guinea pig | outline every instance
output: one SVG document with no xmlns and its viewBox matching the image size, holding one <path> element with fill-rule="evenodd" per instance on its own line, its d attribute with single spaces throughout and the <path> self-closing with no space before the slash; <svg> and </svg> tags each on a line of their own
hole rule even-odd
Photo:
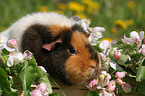
<svg viewBox="0 0 145 96">
<path fill-rule="evenodd" d="M 19 50 L 23 52 L 23 51 L 28 50 L 32 52 L 39 66 L 44 66 L 48 73 L 53 77 L 60 80 L 66 84 L 71 85 L 78 84 L 82 84 L 98 74 L 100 70 L 101 66 L 101 62 L 99 54 L 92 46 L 89 42 L 85 32 L 82 26 L 76 23 L 72 20 L 63 15 L 51 12 L 49 13 L 33 13 L 23 17 L 10 26 L 7 30 L 3 31 L 0 35 L 7 36 L 9 40 L 10 39 L 16 39 L 18 42 Z"/>
</svg>

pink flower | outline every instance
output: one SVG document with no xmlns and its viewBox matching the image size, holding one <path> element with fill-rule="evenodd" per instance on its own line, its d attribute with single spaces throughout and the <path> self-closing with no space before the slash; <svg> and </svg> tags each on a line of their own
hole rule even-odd
<svg viewBox="0 0 145 96">
<path fill-rule="evenodd" d="M 91 90 L 95 90 L 98 83 L 99 82 L 95 79 L 93 79 L 89 84 L 88 88 Z"/>
<path fill-rule="evenodd" d="M 119 50 L 117 50 L 115 51 L 113 56 L 115 60 L 120 58 L 121 56 L 121 54 Z"/>
<path fill-rule="evenodd" d="M 125 85 L 124 83 L 122 87 L 125 92 L 125 93 L 129 93 L 131 90 L 131 85 L 129 83 L 125 83 Z"/>
<path fill-rule="evenodd" d="M 17 41 L 15 39 L 11 39 L 7 42 L 7 46 L 11 48 L 16 48 L 18 45 Z"/>
<path fill-rule="evenodd" d="M 143 48 L 142 47 L 141 52 L 145 57 L 145 48 Z"/>
<path fill-rule="evenodd" d="M 119 78 L 115 80 L 117 84 L 122 85 L 125 83 Z"/>
<path fill-rule="evenodd" d="M 106 89 L 107 91 L 112 92 L 115 90 L 116 86 L 116 84 L 114 80 L 113 80 L 111 81 L 110 81 Z"/>
<path fill-rule="evenodd" d="M 44 83 L 40 83 L 42 84 L 37 85 L 36 89 L 39 89 L 42 93 L 43 94 L 46 92 L 47 88 L 46 84 Z"/>
<path fill-rule="evenodd" d="M 41 91 L 39 89 L 35 89 L 37 90 L 33 90 L 30 94 L 32 95 L 30 96 L 42 96 Z"/>
<path fill-rule="evenodd" d="M 124 78 L 125 77 L 125 73 L 123 72 L 116 72 L 115 75 L 116 78 Z"/>
<path fill-rule="evenodd" d="M 109 84 L 109 79 L 106 77 L 102 82 L 101 79 L 98 83 L 98 87 L 99 86 L 103 87 Z"/>
<path fill-rule="evenodd" d="M 45 73 L 47 72 L 43 66 L 38 66 L 44 74 Z"/>
<path fill-rule="evenodd" d="M 46 92 L 42 95 L 45 96 L 49 96 L 49 94 L 50 93 Z"/>
<path fill-rule="evenodd" d="M 99 96 L 117 96 L 113 93 L 115 92 L 107 92 L 106 90 L 102 90 L 99 92 Z"/>
<path fill-rule="evenodd" d="M 111 80 L 111 75 L 105 71 L 102 71 L 99 77 L 99 80 L 98 85 L 102 87 L 106 86 L 109 82 L 110 78 Z"/>
</svg>

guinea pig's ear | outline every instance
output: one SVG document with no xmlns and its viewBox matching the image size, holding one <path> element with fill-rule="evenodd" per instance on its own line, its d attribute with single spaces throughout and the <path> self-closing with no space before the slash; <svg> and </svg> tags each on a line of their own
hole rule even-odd
<svg viewBox="0 0 145 96">
<path fill-rule="evenodd" d="M 59 39 L 55 41 L 50 43 L 51 44 L 45 44 L 41 47 L 49 51 L 51 51 L 54 47 L 56 44 L 57 43 L 62 43 L 62 41 L 63 40 Z"/>
</svg>

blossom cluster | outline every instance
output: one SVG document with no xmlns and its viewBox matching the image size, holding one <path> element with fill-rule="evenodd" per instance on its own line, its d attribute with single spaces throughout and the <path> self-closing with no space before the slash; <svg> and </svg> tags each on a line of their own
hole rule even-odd
<svg viewBox="0 0 145 96">
<path fill-rule="evenodd" d="M 120 84 L 122 88 L 126 93 L 129 93 L 131 90 L 131 85 L 129 83 L 125 82 L 123 82 L 121 78 L 124 78 L 125 77 L 125 73 L 123 72 L 117 72 L 116 71 L 115 76 L 117 79 L 115 80 L 111 80 L 111 75 L 105 71 L 101 71 L 103 72 L 100 74 L 98 79 L 94 79 L 90 81 L 88 86 L 87 87 L 91 90 L 101 89 L 101 91 L 99 93 L 100 96 L 115 96 L 115 93 L 114 93 L 116 86 L 116 82 L 119 86 Z"/>
<path fill-rule="evenodd" d="M 8 67 L 12 67 L 13 65 L 21 63 L 24 59 L 29 59 L 30 60 L 33 56 L 33 55 L 30 51 L 26 50 L 22 55 L 21 51 L 20 53 L 18 49 L 18 44 L 16 40 L 14 39 L 10 39 L 9 41 L 6 37 L 2 36 L 1 38 L 0 36 L 0 41 L 1 39 L 0 44 L 0 50 L 3 50 L 4 48 L 8 51 L 10 52 L 8 57 L 9 57 L 7 61 L 7 65 Z"/>
<path fill-rule="evenodd" d="M 4 53 L 2 55 L 2 53 L 4 49 L 8 51 L 6 52 L 10 52 L 8 53 L 10 54 L 6 55 L 8 57 L 7 61 L 6 66 L 10 68 L 16 65 L 21 65 L 21 63 L 23 64 L 26 66 L 27 66 L 27 63 L 26 65 L 25 64 L 26 62 L 29 63 L 26 61 L 30 61 L 32 59 L 33 55 L 30 51 L 26 50 L 22 55 L 21 51 L 20 53 L 18 49 L 18 44 L 16 40 L 14 39 L 10 39 L 9 41 L 6 37 L 2 36 L 0 38 L 0 53 L 2 57 Z M 45 83 L 40 83 L 42 84 L 37 85 L 36 90 L 32 90 L 34 91 L 30 92 L 31 96 L 47 96 L 49 95 L 47 91 L 46 92 L 47 88 L 47 87 Z M 42 72 L 42 73 L 46 73 L 47 72 L 43 66 L 38 66 Z M 10 75 L 9 77 L 12 81 L 13 80 L 13 76 Z M 24 75 L 26 75 L 25 73 Z"/>
<path fill-rule="evenodd" d="M 95 27 L 93 28 L 89 27 L 90 21 L 86 19 L 79 20 L 81 19 L 77 16 L 73 16 L 72 19 L 73 20 L 74 20 L 83 27 L 87 34 L 89 34 L 89 35 L 88 39 L 93 46 L 98 46 L 101 50 L 100 54 L 102 61 L 102 70 L 106 70 L 102 72 L 99 76 L 99 78 L 91 80 L 87 87 L 91 90 L 102 89 L 99 93 L 100 96 L 115 96 L 115 94 L 114 92 L 116 88 L 116 86 L 121 86 L 125 93 L 129 93 L 131 90 L 131 85 L 128 83 L 123 81 L 123 80 L 121 79 L 125 77 L 125 73 L 121 71 L 123 71 L 122 67 L 118 66 L 121 65 L 125 65 L 125 63 L 126 61 L 131 59 L 130 55 L 129 55 L 125 53 L 124 54 L 124 50 L 114 45 L 118 44 L 117 43 L 116 41 L 112 41 L 110 42 L 107 40 L 100 41 L 100 37 L 101 39 L 102 37 L 102 31 L 104 31 L 106 30 L 102 27 Z M 145 48 L 143 44 L 141 49 L 140 47 L 144 36 L 144 32 L 142 31 L 141 30 L 140 35 L 135 31 L 134 31 L 130 33 L 130 38 L 127 38 L 124 34 L 124 39 L 122 39 L 122 44 L 136 44 L 138 52 L 143 54 L 144 56 L 144 52 Z M 110 75 L 107 71 L 110 67 L 113 68 L 116 73 L 114 74 L 116 76 L 111 79 L 111 75 L 113 75 L 113 74 Z M 99 47 L 97 44 L 97 42 L 100 42 L 99 44 Z M 115 78 L 116 78 L 116 80 L 114 79 Z M 139 49 L 140 48 L 140 51 Z"/>
<path fill-rule="evenodd" d="M 37 85 L 36 89 L 31 92 L 30 91 L 31 96 L 48 96 L 50 94 L 46 91 L 47 89 L 47 87 L 45 83 L 40 83 L 42 84 Z"/>
<path fill-rule="evenodd" d="M 96 46 L 97 39 L 98 41 L 100 37 L 101 39 L 103 35 L 102 34 L 103 31 L 105 31 L 105 28 L 101 27 L 93 27 L 93 28 L 89 26 L 90 24 L 90 20 L 84 18 L 82 19 L 81 20 L 79 16 L 73 16 L 71 19 L 73 20 L 78 24 L 82 26 L 84 30 L 88 35 L 89 36 L 88 39 L 92 45 Z"/>
</svg>

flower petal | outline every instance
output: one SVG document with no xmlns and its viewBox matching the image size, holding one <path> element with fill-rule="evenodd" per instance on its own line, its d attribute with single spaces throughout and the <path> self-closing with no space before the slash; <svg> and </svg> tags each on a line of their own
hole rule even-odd
<svg viewBox="0 0 145 96">
<path fill-rule="evenodd" d="M 107 40 L 105 40 L 101 42 L 99 46 L 101 49 L 106 50 L 109 46 L 109 41 Z"/>
<path fill-rule="evenodd" d="M 12 56 L 10 55 L 7 61 L 7 65 L 8 67 L 12 67 L 14 63 Z"/>
<path fill-rule="evenodd" d="M 140 33 L 139 40 L 143 40 L 144 36 L 144 31 L 141 31 Z"/>
</svg>

